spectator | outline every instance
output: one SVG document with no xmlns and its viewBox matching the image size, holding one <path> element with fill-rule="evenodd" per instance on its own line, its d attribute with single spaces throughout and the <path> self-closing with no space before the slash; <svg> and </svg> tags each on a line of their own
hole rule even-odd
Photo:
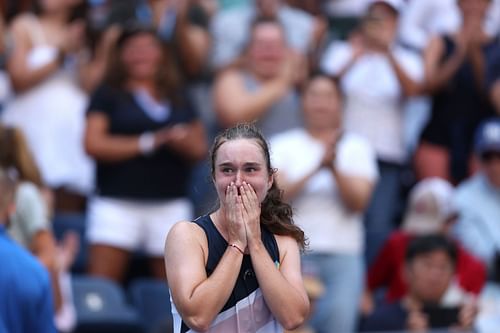
<svg viewBox="0 0 500 333">
<path fill-rule="evenodd" d="M 180 219 L 192 218 L 192 205 L 186 197 L 186 187 L 192 162 L 200 159 L 207 153 L 203 126 L 182 95 L 171 75 L 173 65 L 162 52 L 161 43 L 154 31 L 140 28 L 135 28 L 123 32 L 118 40 L 114 63 L 109 69 L 105 82 L 93 95 L 88 109 L 85 142 L 86 151 L 97 161 L 96 192 L 89 206 L 88 237 L 91 244 L 89 264 L 89 273 L 119 281 L 123 279 L 130 252 L 142 247 L 152 259 L 153 275 L 159 278 L 164 278 L 163 250 L 165 238 L 172 224 Z"/>
<path fill-rule="evenodd" d="M 294 127 L 300 126 L 301 120 L 299 109 L 299 98 L 296 93 L 295 86 L 303 77 L 301 72 L 303 68 L 298 59 L 288 48 L 285 40 L 283 27 L 276 21 L 269 19 L 259 19 L 253 25 L 251 31 L 251 38 L 245 56 L 245 62 L 242 68 L 233 68 L 219 73 L 214 88 L 214 105 L 220 124 L 224 127 L 229 127 L 241 122 L 257 121 L 257 125 L 266 137 Z"/>
<path fill-rule="evenodd" d="M 18 127 L 23 131 L 41 173 L 43 182 L 56 192 L 56 205 L 62 210 L 84 210 L 85 196 L 90 192 L 92 184 L 92 163 L 85 154 L 81 143 L 84 126 L 84 112 L 86 101 L 86 95 L 78 83 L 77 76 L 78 69 L 86 63 L 82 56 L 85 26 L 82 19 L 71 20 L 80 7 L 83 1 L 68 1 L 64 0 L 48 1 L 38 0 L 36 4 L 38 9 L 35 14 L 24 13 L 15 18 L 11 26 L 14 47 L 7 63 L 7 68 L 16 96 L 5 108 L 2 119 L 6 124 Z"/>
<path fill-rule="evenodd" d="M 324 75 L 315 75 L 307 82 L 303 95 L 303 111 L 305 126 L 286 131 L 272 138 L 273 158 L 274 165 L 278 168 L 277 178 L 284 191 L 284 196 L 292 205 L 296 212 L 295 221 L 304 231 L 308 237 L 311 252 L 303 257 L 305 265 L 313 267 L 325 288 L 325 292 L 316 304 L 311 323 L 316 332 L 354 332 L 356 327 L 358 303 L 362 291 L 364 276 L 362 215 L 369 201 L 378 175 L 375 154 L 368 142 L 364 138 L 352 133 L 342 131 L 340 94 L 333 80 Z"/>
<path fill-rule="evenodd" d="M 51 279 L 54 298 L 56 326 L 60 332 L 70 332 L 76 323 L 76 315 L 72 300 L 71 289 L 68 272 L 78 249 L 78 240 L 73 234 L 67 234 L 63 243 L 59 247 L 56 243 L 50 224 L 50 208 L 52 199 L 49 191 L 43 187 L 39 171 L 35 164 L 23 135 L 19 129 L 7 127 L 0 124 L 0 167 L 5 169 L 14 168 L 19 174 L 19 183 L 16 188 L 15 195 L 15 212 L 10 216 L 7 231 L 12 238 L 24 248 L 32 252 L 48 271 Z"/>
<path fill-rule="evenodd" d="M 291 8 L 282 2 L 285 0 L 255 0 L 255 5 L 220 11 L 213 19 L 211 28 L 213 39 L 212 67 L 216 69 L 220 69 L 230 65 L 237 61 L 239 55 L 243 53 L 248 39 L 251 38 L 252 22 L 259 17 L 264 17 L 278 21 L 282 25 L 287 44 L 298 54 L 302 56 L 307 56 L 310 50 L 313 49 L 317 41 L 314 40 L 314 36 L 319 36 L 316 30 L 321 28 L 322 25 L 316 21 L 311 15 L 300 10 Z"/>
<path fill-rule="evenodd" d="M 452 204 L 454 191 L 453 187 L 447 181 L 437 178 L 431 178 L 420 181 L 411 191 L 407 210 L 403 220 L 401 230 L 393 232 L 369 269 L 367 280 L 367 292 L 364 296 L 363 312 L 368 313 L 374 308 L 374 302 L 371 294 L 379 288 L 387 288 L 384 300 L 388 302 L 398 301 L 407 293 L 407 286 L 404 280 L 404 256 L 409 243 L 412 239 L 421 235 L 436 234 L 449 235 L 457 216 Z M 469 293 L 478 295 L 481 291 L 486 279 L 486 270 L 484 264 L 473 256 L 456 240 L 455 245 L 457 249 L 456 279 L 460 288 Z"/>
<path fill-rule="evenodd" d="M 432 96 L 432 107 L 431 116 L 421 135 L 420 143 L 415 155 L 415 170 L 419 179 L 430 177 L 439 177 L 454 183 L 460 182 L 470 175 L 473 170 L 471 163 L 474 131 L 482 120 L 493 114 L 493 110 L 488 100 L 484 83 L 485 79 L 485 64 L 488 53 L 492 51 L 497 42 L 494 38 L 488 36 L 482 27 L 489 4 L 489 0 L 459 0 L 458 3 L 463 22 L 457 34 L 438 36 L 432 39 L 425 51 L 425 78 L 424 91 Z"/>
<path fill-rule="evenodd" d="M 461 22 L 460 11 L 457 5 L 458 0 L 442 0 L 438 1 L 428 0 L 409 0 L 401 20 L 399 37 L 403 43 L 418 50 L 424 50 L 427 46 L 428 42 L 436 35 L 452 35 L 460 29 Z M 490 36 L 494 36 L 498 34 L 500 26 L 500 13 L 499 9 L 500 1 L 496 0 L 488 0 L 490 4 L 486 19 L 483 26 L 485 31 Z"/>
<path fill-rule="evenodd" d="M 400 205 L 401 176 L 408 158 L 405 146 L 403 109 L 405 98 L 418 93 L 418 84 L 423 76 L 423 68 L 419 56 L 395 44 L 396 33 L 399 11 L 403 3 L 398 0 L 371 0 L 360 29 L 349 42 L 333 42 L 322 59 L 323 70 L 339 79 L 341 90 L 345 97 L 343 126 L 347 131 L 361 135 L 370 141 L 374 147 L 377 155 L 380 176 L 369 207 L 366 214 L 367 238 L 367 254 L 369 263 L 393 228 Z"/>
<path fill-rule="evenodd" d="M 0 325 L 1 332 L 18 333 L 30 333 L 34 332 L 45 333 L 56 333 L 53 318 L 53 307 L 49 276 L 44 268 L 34 257 L 8 237 L 5 230 L 9 217 L 15 210 L 14 198 L 16 183 L 13 169 L 7 170 L 0 168 L 0 256 L 2 260 L 2 268 L 0 272 Z"/>
<path fill-rule="evenodd" d="M 453 242 L 441 235 L 429 235 L 416 238 L 409 244 L 405 257 L 404 276 L 409 289 L 406 295 L 401 301 L 380 306 L 364 323 L 361 331 L 400 331 L 407 330 L 411 332 L 425 332 L 431 329 L 456 328 L 466 330 L 471 330 L 477 311 L 477 307 L 474 300 L 470 299 L 465 295 L 456 294 L 453 300 L 447 300 L 443 299 L 452 286 L 453 277 L 455 273 L 457 260 L 457 251 Z"/>
<path fill-rule="evenodd" d="M 500 258 L 500 229 L 499 225 L 500 215 L 500 118 L 496 117 L 486 121 L 479 127 L 476 133 L 475 150 L 476 155 L 480 161 L 480 171 L 475 175 L 461 184 L 457 189 L 456 202 L 460 215 L 456 228 L 457 235 L 468 249 L 484 261 L 488 266 L 491 279 L 495 270 L 500 273 L 500 265 L 495 258 Z M 500 274 L 497 278 L 500 281 Z"/>
</svg>

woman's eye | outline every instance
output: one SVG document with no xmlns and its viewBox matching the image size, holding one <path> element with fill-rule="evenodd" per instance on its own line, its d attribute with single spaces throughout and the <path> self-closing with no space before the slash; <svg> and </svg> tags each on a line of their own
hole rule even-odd
<svg viewBox="0 0 500 333">
<path fill-rule="evenodd" d="M 230 168 L 223 168 L 222 171 L 224 173 L 231 173 L 233 170 Z"/>
<path fill-rule="evenodd" d="M 248 172 L 253 172 L 257 171 L 257 169 L 253 167 L 250 167 L 245 170 Z"/>
</svg>

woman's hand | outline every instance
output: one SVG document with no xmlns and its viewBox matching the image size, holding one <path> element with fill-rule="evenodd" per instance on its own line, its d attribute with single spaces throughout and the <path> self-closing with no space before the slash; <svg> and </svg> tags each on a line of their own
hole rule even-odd
<svg viewBox="0 0 500 333">
<path fill-rule="evenodd" d="M 247 237 L 246 226 L 243 213 L 244 209 L 241 196 L 238 195 L 238 190 L 236 185 L 233 182 L 227 187 L 226 192 L 225 205 L 226 219 L 228 222 L 228 240 L 229 244 L 236 244 L 241 250 L 245 251 L 247 246 Z"/>
<path fill-rule="evenodd" d="M 260 216 L 261 212 L 260 203 L 256 193 L 252 186 L 248 183 L 244 182 L 240 187 L 240 197 L 242 201 L 242 217 L 246 227 L 247 240 L 249 247 L 259 244 L 261 241 Z"/>
</svg>

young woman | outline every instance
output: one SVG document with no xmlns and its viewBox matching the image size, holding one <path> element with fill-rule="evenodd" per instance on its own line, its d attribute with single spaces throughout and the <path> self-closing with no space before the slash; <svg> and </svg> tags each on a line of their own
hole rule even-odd
<svg viewBox="0 0 500 333">
<path fill-rule="evenodd" d="M 176 224 L 169 233 L 166 243 L 165 260 L 168 281 L 172 295 L 175 332 L 279 332 L 299 326 L 303 322 L 309 311 L 309 303 L 303 284 L 300 268 L 300 249 L 304 247 L 304 232 L 292 223 L 292 208 L 281 200 L 281 193 L 274 180 L 274 171 L 270 163 L 269 149 L 265 140 L 253 125 L 243 124 L 226 130 L 216 138 L 211 153 L 212 176 L 221 206 L 214 212 L 192 221 L 183 221 Z"/>
<path fill-rule="evenodd" d="M 85 139 L 86 150 L 96 161 L 96 193 L 89 205 L 89 216 L 88 235 L 91 244 L 90 257 L 90 273 L 119 281 L 123 278 L 130 253 L 142 247 L 152 260 L 153 275 L 164 278 L 165 274 L 163 260 L 164 240 L 171 226 L 179 220 L 192 218 L 192 204 L 187 198 L 187 183 L 193 161 L 203 158 L 207 150 L 203 126 L 201 122 L 180 93 L 172 73 L 176 66 L 166 58 L 160 41 L 153 30 L 134 28 L 123 32 L 117 41 L 115 61 L 110 68 L 104 83 L 94 92 L 89 106 Z"/>
</svg>

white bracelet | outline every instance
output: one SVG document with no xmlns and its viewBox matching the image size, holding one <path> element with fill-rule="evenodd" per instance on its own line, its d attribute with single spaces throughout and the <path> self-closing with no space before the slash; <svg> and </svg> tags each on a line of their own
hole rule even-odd
<svg viewBox="0 0 500 333">
<path fill-rule="evenodd" d="M 155 137 L 153 133 L 151 132 L 145 132 L 139 136 L 138 143 L 139 148 L 140 152 L 144 155 L 148 155 L 152 153 L 154 151 L 155 147 Z"/>
</svg>

